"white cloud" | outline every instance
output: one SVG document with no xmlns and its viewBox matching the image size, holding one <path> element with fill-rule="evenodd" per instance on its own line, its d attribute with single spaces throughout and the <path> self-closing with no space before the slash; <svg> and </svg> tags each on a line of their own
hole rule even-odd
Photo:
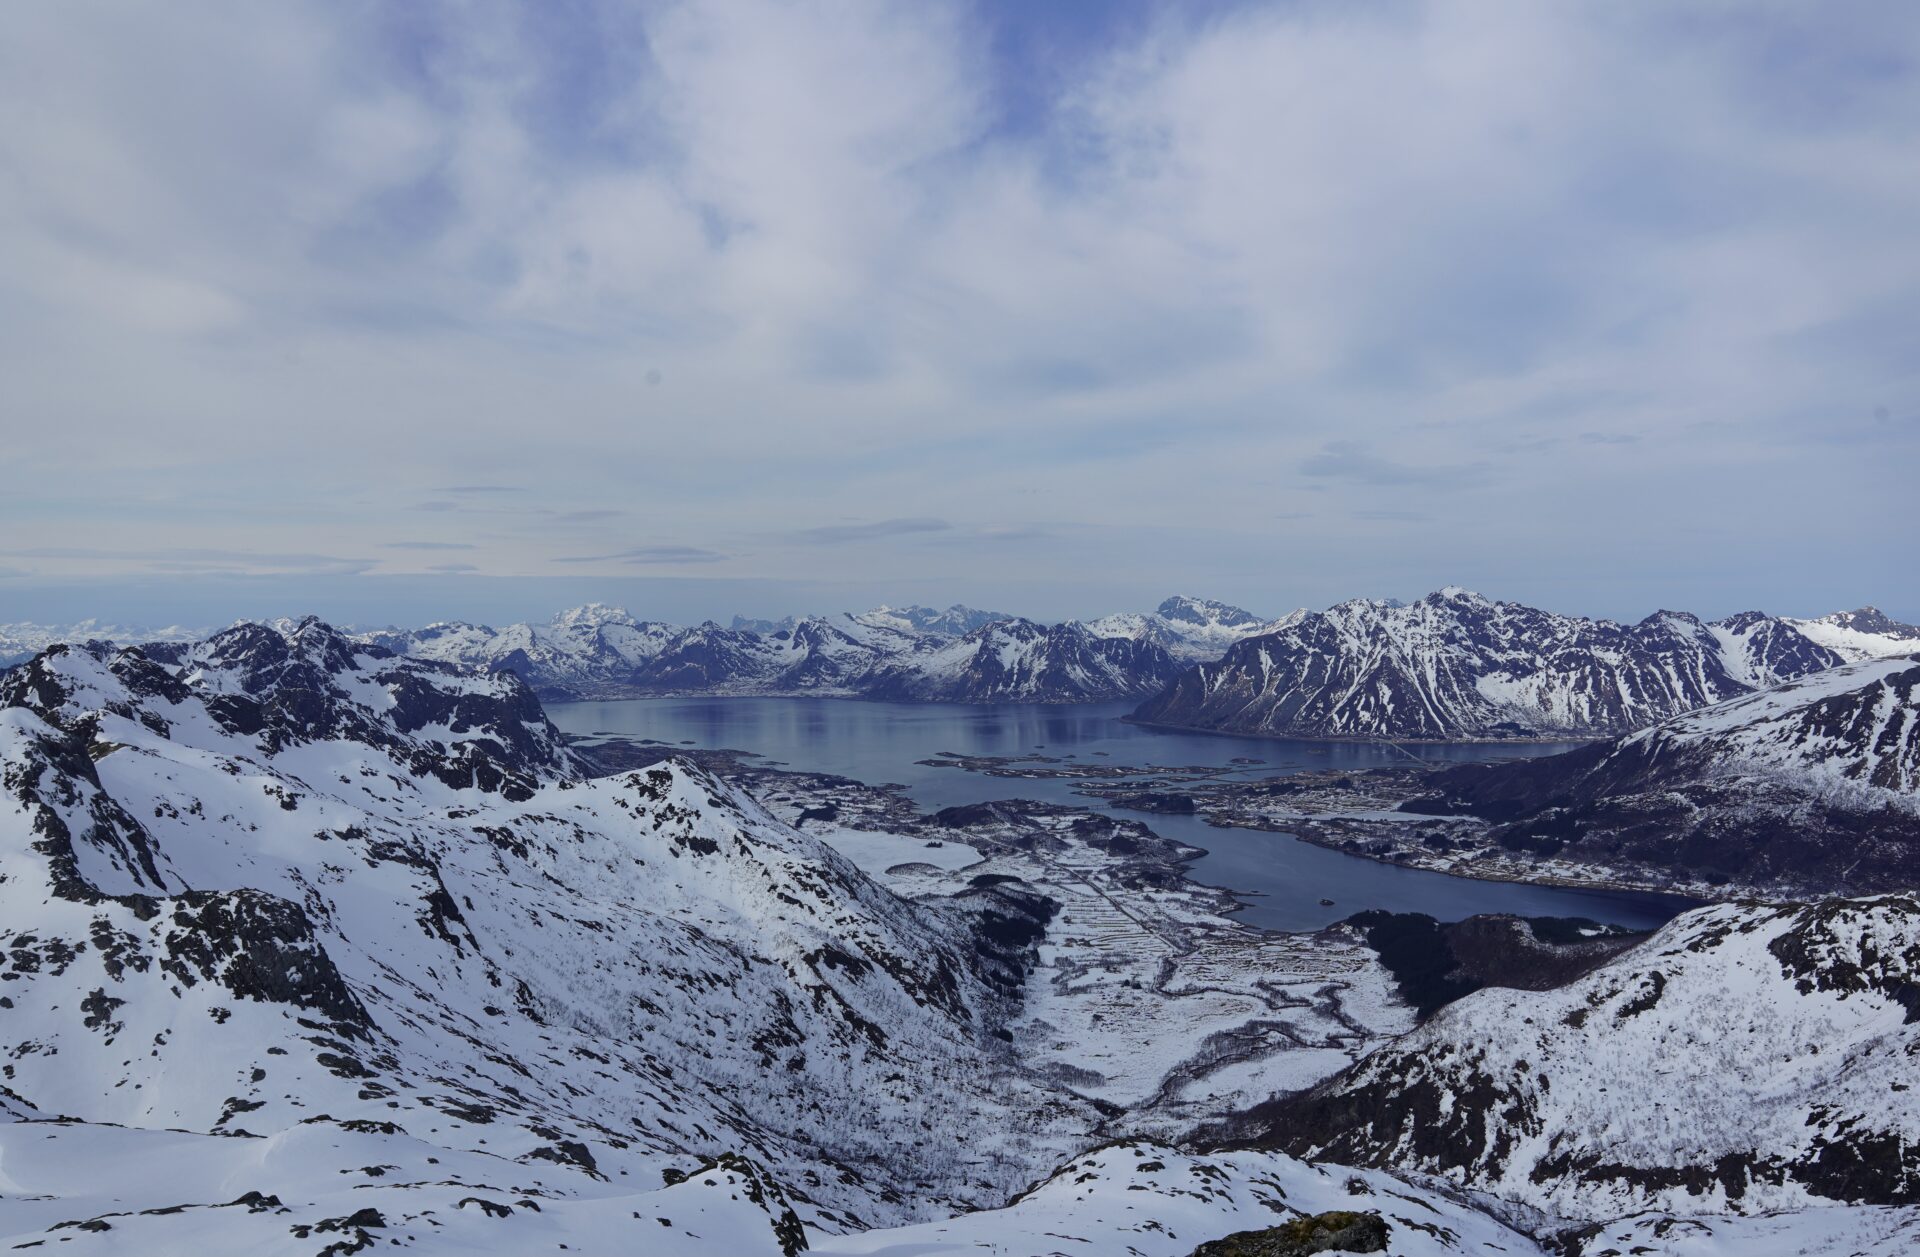
<svg viewBox="0 0 1920 1257">
<path fill-rule="evenodd" d="M 1244 6 L 1203 22 L 1166 18 L 1091 54 L 1041 116 L 1009 120 L 982 11 L 961 5 L 686 3 L 630 8 L 137 5 L 78 1 L 20 12 L 0 62 L 0 349 L 9 455 L 31 490 L 0 511 L 23 548 L 117 551 L 130 523 L 159 548 L 231 550 L 236 529 L 273 553 L 383 553 L 380 570 L 407 570 L 391 546 L 450 485 L 510 481 L 524 493 L 452 502 L 432 519 L 483 573 L 535 577 L 565 558 L 604 554 L 611 575 L 629 537 L 674 536 L 730 577 L 939 576 L 1044 580 L 1127 536 L 1156 588 L 1202 553 L 1222 578 L 1345 590 L 1450 580 L 1459 553 L 1499 547 L 1514 582 L 1563 562 L 1644 562 L 1648 545 L 1691 529 L 1725 539 L 1728 581 L 1785 580 L 1764 555 L 1843 547 L 1864 581 L 1919 538 L 1909 518 L 1863 539 L 1845 514 L 1780 512 L 1778 501 L 1893 494 L 1920 441 L 1908 323 L 1920 309 L 1920 171 L 1911 160 L 1920 18 L 1912 8 L 1699 7 L 1690 13 L 1607 5 Z M 846 519 L 953 522 L 938 548 L 878 533 L 856 550 L 806 540 Z M 1288 515 L 1298 573 L 1268 566 L 1275 506 Z M 552 527 L 616 513 L 621 538 L 597 545 Z M 1391 539 L 1351 534 L 1354 518 L 1428 521 Z M 1126 530 L 1193 529 L 1165 551 Z M 971 538 L 1044 536 L 1021 552 Z"/>
</svg>

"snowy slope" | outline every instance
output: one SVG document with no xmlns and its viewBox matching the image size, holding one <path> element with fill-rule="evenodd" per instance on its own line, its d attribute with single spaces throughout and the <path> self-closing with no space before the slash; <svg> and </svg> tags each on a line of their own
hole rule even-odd
<svg viewBox="0 0 1920 1257">
<path fill-rule="evenodd" d="M 1920 866 L 1920 655 L 1848 664 L 1670 719 L 1638 733 L 1544 759 L 1446 768 L 1427 779 L 1431 793 L 1403 805 L 1403 812 L 1478 816 L 1495 824 L 1490 840 L 1514 853 L 1566 864 L 1597 866 L 1681 884 L 1732 883 L 1771 893 L 1823 893 L 1901 888 L 1913 885 Z"/>
<path fill-rule="evenodd" d="M 308 620 L 286 636 L 257 625 L 228 630 L 171 671 L 135 652 L 57 648 L 8 676 L 0 696 L 0 956 L 5 956 L 3 1104 L 8 1118 L 59 1118 L 225 1135 L 287 1133 L 313 1122 L 412 1134 L 442 1148 L 497 1159 L 496 1179 L 558 1166 L 594 1182 L 693 1168 L 696 1157 L 745 1152 L 803 1194 L 809 1218 L 879 1221 L 1005 1197 L 1063 1154 L 1088 1126 L 1086 1106 L 1042 1091 L 1016 1068 L 999 1027 L 1007 995 L 981 972 L 983 909 L 1014 910 L 992 889 L 921 907 L 895 898 L 830 849 L 699 770 L 676 764 L 586 782 L 528 690 L 511 675 L 476 676 L 389 655 Z"/>
<path fill-rule="evenodd" d="M 986 1257 L 1109 1257 L 1110 1253 L 1146 1257 L 1187 1257 L 1202 1243 L 1238 1231 L 1272 1227 L 1294 1217 L 1338 1210 L 1378 1212 L 1387 1223 L 1394 1257 L 1504 1253 L 1514 1257 L 1536 1257 L 1546 1250 L 1467 1204 L 1378 1171 L 1312 1165 L 1281 1155 L 1241 1152 L 1199 1157 L 1156 1144 L 1131 1143 L 1107 1146 L 1077 1158 L 1008 1207 L 910 1227 L 818 1240 L 813 1251 L 823 1257 L 910 1257 L 961 1252 Z"/>
<path fill-rule="evenodd" d="M 1920 1052 L 1920 899 L 1900 896 L 1805 905 L 1725 904 L 1684 914 L 1643 945 L 1581 980 L 1547 993 L 1483 989 L 1443 1009 L 1421 1028 L 1306 1095 L 1278 1101 L 1261 1113 L 1258 1143 L 1294 1154 L 1439 1174 L 1457 1184 L 1573 1219 L 1608 1219 L 1648 1210 L 1670 1213 L 1756 1212 L 1837 1203 L 1912 1205 L 1920 1201 L 1920 1099 L 1911 1062 Z"/>
<path fill-rule="evenodd" d="M 1681 712 L 1840 664 L 1860 654 L 1831 648 L 1805 634 L 1802 623 L 1747 613 L 1711 624 L 1682 613 L 1659 612 L 1634 625 L 1558 615 L 1449 587 L 1410 604 L 1357 600 L 1299 617 L 1280 629 L 1241 641 L 1217 663 L 1196 665 L 1136 713 L 1145 722 L 1280 736 L 1430 739 L 1603 736 L 1636 729 Z M 1886 646 L 1898 639 L 1885 633 L 1872 639 Z"/>
<path fill-rule="evenodd" d="M 803 1225 L 779 1184 L 749 1159 L 728 1156 L 708 1165 L 692 1160 L 667 1183 L 662 1175 L 589 1174 L 566 1162 L 522 1161 L 483 1149 L 450 1149 L 435 1135 L 419 1137 L 376 1121 L 339 1121 L 323 1117 L 256 1139 L 98 1124 L 36 1121 L 0 1122 L 0 1245 L 65 1253 L 154 1257 L 333 1257 L 374 1248 L 425 1254 L 652 1253 L 682 1257 L 793 1257 L 805 1243 Z"/>
</svg>

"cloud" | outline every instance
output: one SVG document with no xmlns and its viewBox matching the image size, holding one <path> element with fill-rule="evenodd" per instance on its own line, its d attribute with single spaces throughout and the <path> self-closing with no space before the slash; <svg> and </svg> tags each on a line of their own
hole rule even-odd
<svg viewBox="0 0 1920 1257">
<path fill-rule="evenodd" d="M 1338 478 L 1385 486 L 1441 484 L 1455 483 L 1486 474 L 1488 463 L 1442 466 L 1425 466 L 1399 462 L 1374 453 L 1368 442 L 1353 440 L 1329 441 L 1319 453 L 1304 460 L 1299 466 L 1303 475 L 1319 478 Z"/>
<path fill-rule="evenodd" d="M 317 575 L 355 574 L 375 567 L 374 561 L 317 554 L 256 552 L 211 548 L 188 548 L 129 549 L 58 546 L 14 549 L 4 552 L 16 558 L 57 560 L 68 563 L 123 563 L 150 570 L 179 573 L 233 574 L 290 572 Z"/>
<path fill-rule="evenodd" d="M 795 539 L 811 545 L 831 545 L 924 533 L 943 532 L 953 527 L 947 520 L 925 517 L 911 517 L 890 519 L 861 524 L 831 525 L 799 530 L 791 534 Z"/>
<path fill-rule="evenodd" d="M 445 564 L 430 565 L 427 570 L 431 572 L 443 574 L 452 574 L 471 573 L 481 570 L 476 565 L 461 563 L 449 563 Z"/>
<path fill-rule="evenodd" d="M 545 571 L 552 537 L 618 517 L 621 536 L 680 536 L 694 552 L 755 538 L 727 569 L 760 579 L 1059 587 L 1114 572 L 1116 536 L 1143 587 L 1190 583 L 1191 564 L 1217 562 L 1220 581 L 1417 590 L 1443 582 L 1463 548 L 1494 555 L 1495 572 L 1621 569 L 1635 582 L 1728 581 L 1765 591 L 1845 578 L 1866 599 L 1920 539 L 1907 519 L 1861 534 L 1842 514 L 1779 511 L 1782 500 L 1901 500 L 1920 451 L 1906 332 L 1920 306 L 1920 70 L 1920 7 L 1502 5 L 1426 0 L 1390 5 L 1025 6 L 855 1 L 807 11 L 762 0 L 566 4 L 537 24 L 502 0 L 392 12 L 371 5 L 135 6 L 73 0 L 20 8 L 0 49 L 0 310 L 11 429 L 0 533 L 16 544 L 217 551 L 241 537 L 264 553 L 398 556 L 432 513 L 501 524 L 468 537 L 488 572 Z M 1341 530 L 1386 492 L 1417 494 L 1434 527 L 1363 548 Z M 1272 507 L 1311 492 L 1315 514 L 1287 530 L 1297 554 L 1273 564 Z M 34 575 L 137 572 L 148 558 L 36 561 Z M 912 534 L 898 521 L 951 521 L 937 545 L 856 544 Z M 1057 520 L 1046 545 L 1008 546 L 996 525 Z M 1647 559 L 1649 537 L 1710 539 Z M 1074 8 L 1069 42 L 1037 12 Z"/>
<path fill-rule="evenodd" d="M 426 551 L 470 550 L 477 548 L 471 543 L 428 541 L 389 541 L 380 543 L 384 548 Z"/>
<path fill-rule="evenodd" d="M 680 545 L 658 545 L 632 548 L 608 554 L 563 557 L 553 560 L 559 563 L 574 564 L 615 562 L 624 564 L 653 565 L 701 564 L 721 561 L 729 557 L 724 553 L 705 548 Z"/>
</svg>

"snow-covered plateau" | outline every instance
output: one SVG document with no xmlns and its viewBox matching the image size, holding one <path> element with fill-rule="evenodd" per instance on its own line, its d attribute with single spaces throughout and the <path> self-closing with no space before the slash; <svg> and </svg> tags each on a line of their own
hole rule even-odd
<svg viewBox="0 0 1920 1257">
<path fill-rule="evenodd" d="M 1537 993 L 1485 988 L 1417 1021 L 1363 929 L 1275 935 L 1234 923 L 1229 895 L 1185 880 L 1186 849 L 1137 822 L 1051 804 L 985 803 L 921 817 L 896 793 L 843 779 L 703 764 L 656 748 L 569 746 L 520 677 L 401 655 L 307 619 L 153 649 L 55 645 L 0 676 L 0 1245 L 77 1253 L 634 1252 L 711 1257 L 763 1254 L 1189 1254 L 1210 1239 L 1330 1211 L 1378 1214 L 1394 1254 L 1580 1251 L 1719 1252 L 1906 1251 L 1920 1151 L 1907 1101 L 1920 914 L 1910 897 L 1702 909 L 1563 986 Z"/>
</svg>

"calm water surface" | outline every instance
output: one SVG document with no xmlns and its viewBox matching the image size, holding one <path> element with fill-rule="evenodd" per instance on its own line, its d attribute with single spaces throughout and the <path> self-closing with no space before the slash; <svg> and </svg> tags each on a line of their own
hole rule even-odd
<svg viewBox="0 0 1920 1257">
<path fill-rule="evenodd" d="M 1034 798 L 1099 809 L 1104 803 L 1075 794 L 1073 781 L 1009 779 L 916 764 L 946 751 L 969 755 L 1040 755 L 1145 767 L 1229 767 L 1255 776 L 1311 769 L 1359 770 L 1418 760 L 1452 762 L 1552 753 L 1566 747 L 1545 745 L 1395 745 L 1262 739 L 1153 730 L 1121 722 L 1129 703 L 1072 706 L 907 704 L 804 698 L 699 698 L 548 704 L 554 724 L 571 734 L 598 734 L 752 752 L 788 768 L 842 775 L 870 783 L 898 783 L 925 810 L 996 799 Z M 1586 917 L 1632 927 L 1658 926 L 1688 904 L 1663 896 L 1564 889 L 1458 878 L 1350 856 L 1272 832 L 1212 827 L 1197 818 L 1121 813 L 1148 822 L 1156 831 L 1209 851 L 1189 869 L 1194 880 L 1242 892 L 1249 904 L 1241 919 L 1277 930 L 1313 930 L 1367 908 L 1423 912 L 1447 921 L 1485 912 Z M 1258 765 L 1231 765 L 1234 758 L 1258 759 Z"/>
</svg>

